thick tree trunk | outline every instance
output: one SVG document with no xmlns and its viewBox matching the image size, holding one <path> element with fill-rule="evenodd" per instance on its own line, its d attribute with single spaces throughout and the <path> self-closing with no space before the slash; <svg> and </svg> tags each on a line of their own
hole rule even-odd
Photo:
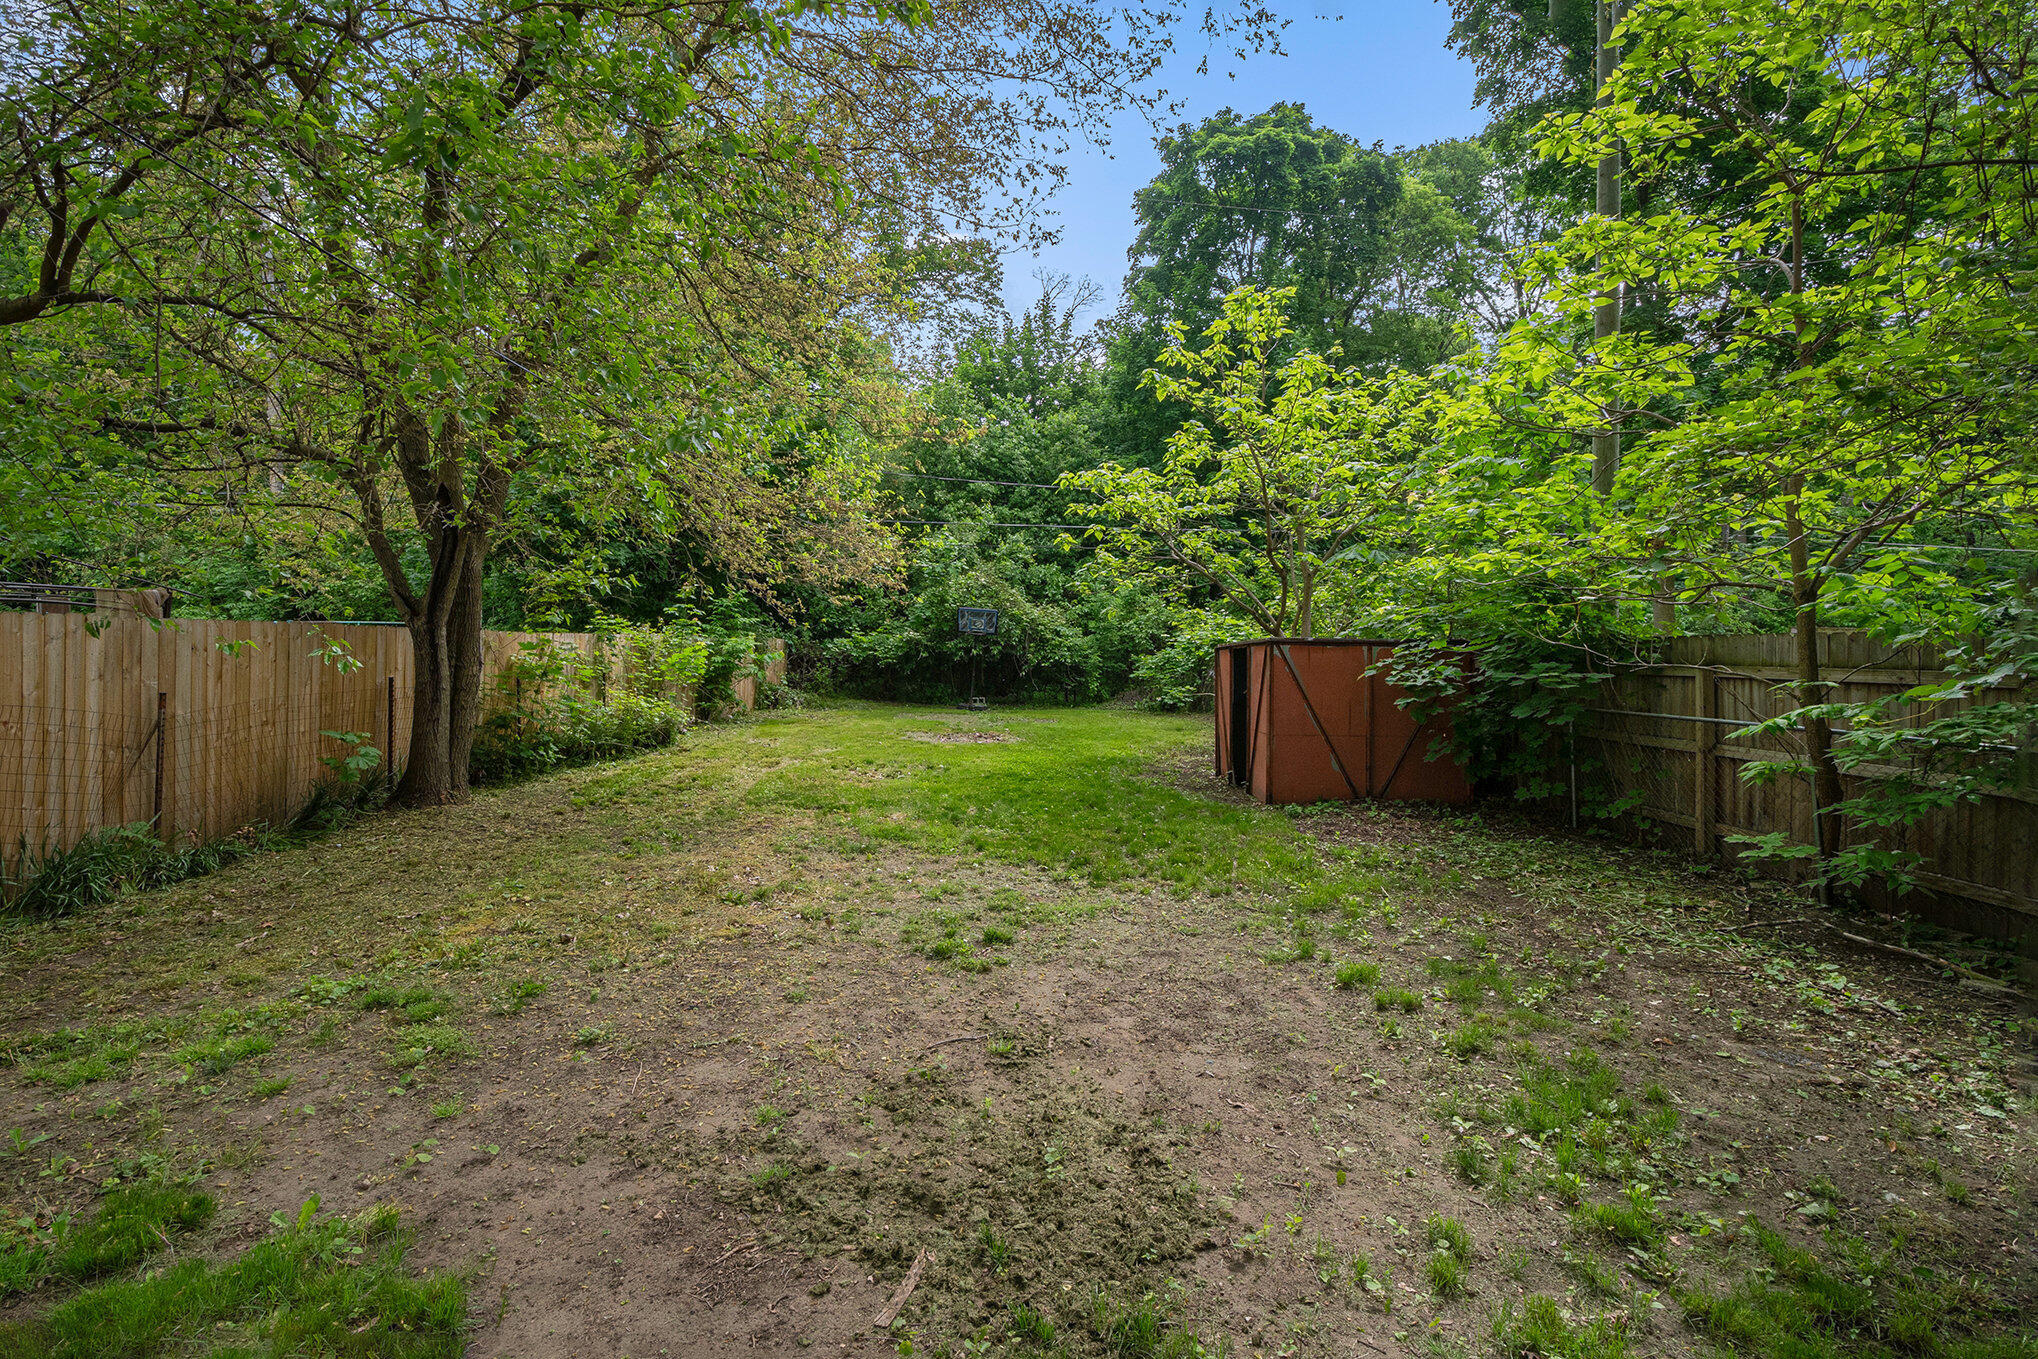
<svg viewBox="0 0 2038 1359">
<path fill-rule="evenodd" d="M 481 707 L 483 595 L 482 584 L 484 553 L 482 544 L 476 543 L 468 554 L 469 561 L 462 572 L 448 624 L 450 703 L 450 718 L 447 736 L 452 801 L 465 800 L 469 790 L 470 759 Z"/>
<path fill-rule="evenodd" d="M 450 522 L 450 515 L 442 524 L 425 599 L 408 624 L 414 647 L 413 723 L 408 762 L 394 799 L 404 806 L 432 806 L 464 801 L 469 791 L 469 763 L 480 704 L 482 571 L 485 561 L 486 533 Z"/>
<path fill-rule="evenodd" d="M 414 670 L 411 731 L 407 761 L 393 800 L 404 806 L 437 805 L 453 801 L 450 734 L 453 714 L 450 651 L 445 623 L 418 617 L 408 625 L 413 645 Z"/>
</svg>

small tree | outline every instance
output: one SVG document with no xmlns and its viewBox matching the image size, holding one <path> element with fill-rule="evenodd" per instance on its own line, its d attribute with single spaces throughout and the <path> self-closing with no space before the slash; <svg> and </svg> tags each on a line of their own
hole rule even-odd
<svg viewBox="0 0 2038 1359">
<path fill-rule="evenodd" d="M 1841 851 L 1843 783 L 1818 635 L 1837 611 L 1882 618 L 1907 609 L 1904 555 L 1927 541 L 1993 522 L 2013 531 L 2038 482 L 2030 393 L 2038 365 L 2032 332 L 2037 104 L 2028 24 L 1988 4 L 1822 0 L 1782 8 L 1756 0 L 1650 0 L 1622 22 L 1623 61 L 1594 110 L 1548 121 L 1543 152 L 1578 166 L 1624 150 L 1638 183 L 1662 191 L 1702 178 L 1707 188 L 1642 216 L 1587 218 L 1527 261 L 1552 305 L 1508 336 L 1490 395 L 1546 427 L 1586 432 L 1613 421 L 1635 432 L 1603 524 L 1564 550 L 1599 562 L 1610 589 L 1705 611 L 1720 600 L 1767 601 L 1797 639 L 1793 718 L 1814 803 L 1814 856 L 1828 863 Z M 1581 338 L 1591 313 L 1618 291 L 1640 292 L 1677 326 Z"/>
<path fill-rule="evenodd" d="M 1062 477 L 1061 485 L 1095 497 L 1069 506 L 1072 513 L 1100 522 L 1085 535 L 1097 545 L 1097 563 L 1108 575 L 1152 585 L 1188 601 L 1218 596 L 1271 635 L 1312 635 L 1316 593 L 1327 572 L 1386 549 L 1405 534 L 1404 523 L 1421 493 L 1419 452 L 1429 425 L 1430 389 L 1401 373 L 1378 379 L 1335 367 L 1331 357 L 1304 352 L 1282 362 L 1275 357 L 1292 331 L 1284 311 L 1295 290 L 1243 288 L 1230 294 L 1195 349 L 1179 324 L 1147 382 L 1161 399 L 1181 401 L 1194 415 L 1169 441 L 1159 468 L 1110 465 Z"/>
</svg>

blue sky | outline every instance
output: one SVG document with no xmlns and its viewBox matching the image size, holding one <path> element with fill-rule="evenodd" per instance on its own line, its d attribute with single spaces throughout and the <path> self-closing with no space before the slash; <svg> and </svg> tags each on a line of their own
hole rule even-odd
<svg viewBox="0 0 2038 1359">
<path fill-rule="evenodd" d="M 1163 71 L 1159 83 L 1186 103 L 1178 121 L 1196 122 L 1228 106 L 1250 115 L 1283 100 L 1303 103 L 1315 120 L 1369 144 L 1377 139 L 1391 148 L 1477 133 L 1486 119 L 1472 108 L 1473 69 L 1444 46 L 1451 13 L 1443 0 L 1353 0 L 1342 6 L 1274 1 L 1273 8 L 1294 20 L 1282 39 L 1287 56 L 1253 56 L 1240 64 L 1211 53 L 1209 76 L 1195 74 L 1204 50 L 1187 43 Z M 1160 170 L 1150 125 L 1134 114 L 1118 119 L 1108 153 L 1085 144 L 1071 150 L 1067 185 L 1050 205 L 1063 239 L 1035 256 L 1018 250 L 1004 260 L 1007 306 L 1020 310 L 1038 296 L 1033 271 L 1043 267 L 1094 280 L 1105 288 L 1104 310 L 1116 308 L 1134 235 L 1131 196 Z"/>
</svg>

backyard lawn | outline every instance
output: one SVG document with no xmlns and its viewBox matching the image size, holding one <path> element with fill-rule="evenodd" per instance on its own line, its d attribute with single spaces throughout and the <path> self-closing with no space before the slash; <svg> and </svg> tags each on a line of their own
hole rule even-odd
<svg viewBox="0 0 2038 1359">
<path fill-rule="evenodd" d="M 50 924 L 9 923 L 0 993 L 0 1170 L 6 1178 L 0 1355 L 236 1353 L 517 1356 L 926 1355 L 1505 1355 L 2038 1356 L 2031 1023 L 2009 998 L 1843 942 L 1781 892 L 1607 843 L 1543 834 L 1516 820 L 1372 806 L 1267 810 L 1210 779 L 1208 721 L 1102 709 L 961 712 L 863 705 L 798 711 L 692 732 L 674 749 L 479 795 L 456 809 L 383 814 L 321 840 Z"/>
</svg>

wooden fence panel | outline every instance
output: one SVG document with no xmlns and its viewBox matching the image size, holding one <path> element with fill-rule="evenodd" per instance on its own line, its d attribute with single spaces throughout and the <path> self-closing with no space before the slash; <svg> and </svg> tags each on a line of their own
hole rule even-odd
<svg viewBox="0 0 2038 1359">
<path fill-rule="evenodd" d="M 163 839 L 206 840 L 255 823 L 280 823 L 295 813 L 327 770 L 324 760 L 350 755 L 352 744 L 323 733 L 355 733 L 400 765 L 410 739 L 414 675 L 410 635 L 401 625 L 153 619 L 108 593 L 97 612 L 0 612 L 0 863 L 12 865 L 20 853 L 67 847 L 91 831 L 153 821 Z M 574 673 L 521 699 L 532 703 L 580 681 L 602 694 L 628 680 L 624 656 L 607 652 L 597 634 L 488 632 L 483 633 L 483 714 L 518 700 L 518 686 L 502 680 L 530 644 L 547 643 L 565 654 Z M 784 676 L 783 643 L 769 642 L 769 676 Z M 337 643 L 349 662 L 330 654 Z"/>
<path fill-rule="evenodd" d="M 1811 843 L 1814 802 L 1804 779 L 1787 776 L 1766 784 L 1743 777 L 1751 762 L 1801 760 L 1803 747 L 1789 732 L 1745 739 L 1736 730 L 1795 708 L 1795 641 L 1787 634 L 1673 639 L 1661 663 L 1610 681 L 1578 741 L 1581 753 L 1600 758 L 1610 790 L 1667 843 L 1683 843 L 1700 855 L 1740 853 L 1726 837 L 1783 833 L 1791 844 Z M 1925 893 L 1884 903 L 1927 909 L 1965 927 L 2016 937 L 2038 938 L 2038 796 L 2007 791 L 1931 815 L 1914 825 L 1883 832 L 1847 825 L 1845 843 L 1869 834 L 1888 847 L 1906 849 L 1923 856 Z M 1857 633 L 1833 632 L 1821 636 L 1821 663 L 1832 701 L 1853 703 L 1886 697 L 1940 678 L 1939 659 L 1925 648 L 1888 649 Z M 1869 769 L 1847 776 L 1849 795 L 1884 771 Z M 1967 701 L 1982 702 L 2017 694 L 2006 688 Z M 1902 720 L 1920 724 L 1930 716 L 1912 708 Z"/>
</svg>

